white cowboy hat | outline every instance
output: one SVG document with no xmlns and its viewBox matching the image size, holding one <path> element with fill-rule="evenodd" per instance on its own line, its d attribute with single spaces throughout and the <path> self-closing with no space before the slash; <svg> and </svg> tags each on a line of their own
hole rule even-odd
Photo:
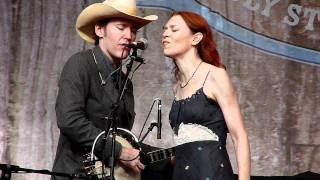
<svg viewBox="0 0 320 180">
<path fill-rule="evenodd" d="M 94 27 L 97 22 L 104 19 L 113 18 L 123 18 L 128 19 L 134 21 L 138 29 L 149 23 L 153 21 L 158 19 L 158 16 L 154 15 L 150 15 L 145 17 L 141 17 L 137 16 L 137 11 L 136 0 L 106 0 L 101 3 L 95 3 L 85 8 L 79 15 L 76 22 L 76 29 L 79 35 L 86 41 L 90 43 L 94 43 L 96 38 Z"/>
</svg>

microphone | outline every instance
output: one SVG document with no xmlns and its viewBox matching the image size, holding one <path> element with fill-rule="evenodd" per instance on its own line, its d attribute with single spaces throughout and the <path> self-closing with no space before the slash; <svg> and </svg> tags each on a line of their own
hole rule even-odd
<svg viewBox="0 0 320 180">
<path fill-rule="evenodd" d="M 161 99 L 158 99 L 158 112 L 157 127 L 157 131 L 158 129 L 157 134 L 157 139 L 161 139 L 161 130 L 162 126 L 161 119 L 161 105 L 162 107 L 161 103 Z"/>
<path fill-rule="evenodd" d="M 137 41 L 131 42 L 131 43 L 127 45 L 127 47 L 136 49 L 145 50 L 147 48 L 148 44 L 148 43 L 147 39 L 143 38 L 141 38 Z"/>
</svg>

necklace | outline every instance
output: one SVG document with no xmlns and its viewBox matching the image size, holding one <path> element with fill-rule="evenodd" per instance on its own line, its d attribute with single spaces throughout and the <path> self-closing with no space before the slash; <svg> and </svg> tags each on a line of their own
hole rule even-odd
<svg viewBox="0 0 320 180">
<path fill-rule="evenodd" d="M 197 66 L 195 70 L 191 76 L 188 80 L 185 85 L 182 85 L 180 82 L 180 88 L 183 88 L 187 86 L 190 81 L 194 76 L 198 69 L 202 63 L 204 61 L 201 61 L 198 66 Z"/>
</svg>

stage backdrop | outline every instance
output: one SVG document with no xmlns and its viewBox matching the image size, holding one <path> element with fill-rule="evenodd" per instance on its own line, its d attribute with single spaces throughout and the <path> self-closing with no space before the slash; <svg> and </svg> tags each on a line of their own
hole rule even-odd
<svg viewBox="0 0 320 180">
<path fill-rule="evenodd" d="M 154 98 L 162 98 L 163 116 L 162 139 L 157 141 L 155 130 L 146 138 L 145 143 L 160 147 L 172 147 L 172 134 L 168 121 L 168 115 L 173 98 L 172 87 L 172 61 L 163 56 L 160 42 L 162 29 L 172 10 L 187 10 L 197 12 L 207 19 L 214 32 L 214 37 L 217 43 L 219 52 L 236 88 L 249 136 L 251 149 L 252 175 L 292 175 L 309 170 L 320 173 L 320 41 L 320 2 L 316 0 L 229 0 L 222 1 L 201 0 L 138 0 L 141 15 L 154 14 L 159 15 L 159 20 L 140 30 L 139 36 L 149 39 L 149 48 L 141 53 L 147 61 L 134 75 L 133 80 L 137 114 L 133 132 L 138 135 Z M 39 169 L 51 169 L 55 154 L 59 132 L 57 127 L 54 108 L 59 75 L 64 64 L 71 55 L 90 47 L 77 35 L 74 27 L 77 16 L 83 8 L 98 0 L 0 0 L 0 40 L 0 131 L 0 163 L 14 164 L 24 168 Z M 23 175 L 14 175 L 12 179 L 49 179 L 46 175 Z M 237 170 L 233 146 L 229 138 L 227 146 L 235 173 Z M 152 120 L 156 120 L 156 109 L 151 112 L 146 128 Z"/>
</svg>

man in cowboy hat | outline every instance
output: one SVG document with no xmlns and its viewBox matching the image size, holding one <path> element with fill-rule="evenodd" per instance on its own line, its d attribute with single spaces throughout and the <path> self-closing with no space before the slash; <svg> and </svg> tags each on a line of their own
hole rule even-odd
<svg viewBox="0 0 320 180">
<path fill-rule="evenodd" d="M 82 163 L 85 159 L 83 155 L 90 152 L 96 137 L 110 125 L 110 120 L 104 118 L 110 114 L 119 96 L 119 82 L 123 82 L 123 73 L 121 70 L 121 61 L 129 55 L 130 49 L 126 46 L 135 40 L 137 29 L 138 29 L 157 19 L 157 15 L 152 15 L 144 17 L 137 16 L 137 9 L 135 0 L 107 0 L 101 3 L 96 3 L 89 6 L 83 10 L 77 18 L 76 29 L 81 38 L 83 38 L 86 42 L 97 45 L 92 49 L 77 53 L 68 60 L 63 69 L 59 82 L 59 90 L 56 103 L 56 107 L 57 123 L 60 130 L 60 135 L 55 160 L 53 167 L 53 172 L 72 173 L 81 173 Z M 119 128 L 131 129 L 135 115 L 134 110 L 134 103 L 132 82 L 129 80 L 128 85 L 122 99 L 118 107 L 117 122 Z M 136 158 L 139 154 L 139 150 L 132 148 L 126 148 L 116 141 L 115 152 L 116 158 L 120 159 L 120 163 L 138 174 L 145 166 Z M 108 138 L 104 144 L 100 137 L 95 144 L 94 154 L 101 159 L 105 156 L 104 162 L 107 163 L 111 153 L 111 140 Z M 69 179 L 62 177 L 56 176 L 51 179 Z M 125 160 L 135 159 L 130 161 Z"/>
</svg>

